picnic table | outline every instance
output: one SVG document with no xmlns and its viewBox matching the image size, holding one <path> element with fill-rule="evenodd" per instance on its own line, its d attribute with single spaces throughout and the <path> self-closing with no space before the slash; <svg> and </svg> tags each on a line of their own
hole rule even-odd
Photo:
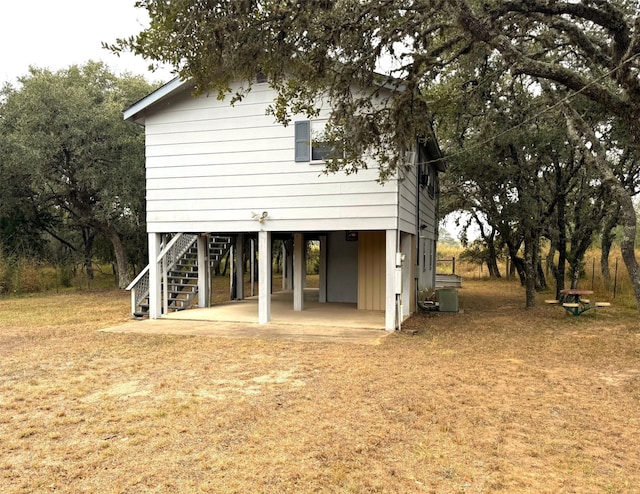
<svg viewBox="0 0 640 494">
<path fill-rule="evenodd" d="M 545 302 L 549 304 L 554 304 L 561 305 L 566 310 L 574 316 L 578 316 L 587 311 L 593 309 L 612 306 L 609 302 L 597 302 L 593 305 L 589 299 L 582 297 L 593 294 L 593 291 L 589 290 L 573 289 L 560 290 L 561 295 L 560 300 L 546 300 Z"/>
<path fill-rule="evenodd" d="M 585 296 L 593 294 L 593 291 L 589 290 L 573 289 L 565 289 L 560 292 L 562 296 L 561 302 L 563 308 L 575 316 L 578 316 L 587 311 L 595 308 L 597 306 L 591 304 L 589 299 L 583 298 Z"/>
</svg>

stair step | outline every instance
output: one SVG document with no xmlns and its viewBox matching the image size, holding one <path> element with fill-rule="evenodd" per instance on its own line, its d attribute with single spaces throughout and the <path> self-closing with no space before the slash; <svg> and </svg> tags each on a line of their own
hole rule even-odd
<svg viewBox="0 0 640 494">
<path fill-rule="evenodd" d="M 197 279 L 198 277 L 198 273 L 194 271 L 183 271 L 185 272 L 177 271 L 170 271 L 170 272 L 166 274 L 169 279 Z"/>
</svg>

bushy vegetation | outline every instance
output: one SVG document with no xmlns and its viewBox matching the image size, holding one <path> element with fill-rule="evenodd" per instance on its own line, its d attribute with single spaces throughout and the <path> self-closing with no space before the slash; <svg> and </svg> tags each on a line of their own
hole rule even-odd
<svg viewBox="0 0 640 494">
<path fill-rule="evenodd" d="M 93 264 L 94 268 L 92 277 L 88 276 L 82 264 L 66 264 L 54 265 L 48 262 L 32 257 L 7 256 L 0 253 L 0 296 L 21 295 L 53 291 L 57 292 L 71 290 L 93 288 L 114 288 L 114 275 L 111 265 Z"/>
</svg>

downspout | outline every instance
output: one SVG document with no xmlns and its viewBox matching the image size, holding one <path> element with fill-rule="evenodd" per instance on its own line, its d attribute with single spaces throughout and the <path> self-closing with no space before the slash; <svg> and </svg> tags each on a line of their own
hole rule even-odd
<svg viewBox="0 0 640 494">
<path fill-rule="evenodd" d="M 414 156 L 413 165 L 415 169 L 416 181 L 416 211 L 415 216 L 416 238 L 416 259 L 414 281 L 414 288 L 416 305 L 415 310 L 419 307 L 418 303 L 419 299 L 419 285 L 418 281 L 420 277 L 420 268 L 421 256 L 420 258 L 421 240 L 420 236 L 421 228 L 420 206 L 421 192 L 420 176 L 421 170 L 419 162 L 419 156 L 416 142 L 416 151 Z"/>
<path fill-rule="evenodd" d="M 432 283 L 433 288 L 435 289 L 436 269 L 437 247 L 439 236 L 439 210 L 440 198 L 439 177 L 439 173 L 437 169 L 435 171 L 435 177 L 436 181 L 435 188 L 435 209 L 434 214 L 435 222 L 433 258 Z"/>
</svg>

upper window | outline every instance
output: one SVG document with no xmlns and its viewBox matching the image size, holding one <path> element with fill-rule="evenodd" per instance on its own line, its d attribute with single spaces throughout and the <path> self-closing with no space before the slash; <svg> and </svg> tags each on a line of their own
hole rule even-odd
<svg viewBox="0 0 640 494">
<path fill-rule="evenodd" d="M 318 120 L 312 121 L 307 120 L 295 122 L 295 162 L 321 162 L 327 159 L 343 156 L 343 151 L 334 144 L 323 139 L 324 129 L 325 131 L 326 120 Z"/>
<path fill-rule="evenodd" d="M 436 183 L 436 173 L 434 167 L 430 162 L 428 153 L 424 144 L 421 141 L 418 145 L 418 166 L 419 180 L 421 187 L 426 188 L 430 198 L 435 197 Z"/>
</svg>

